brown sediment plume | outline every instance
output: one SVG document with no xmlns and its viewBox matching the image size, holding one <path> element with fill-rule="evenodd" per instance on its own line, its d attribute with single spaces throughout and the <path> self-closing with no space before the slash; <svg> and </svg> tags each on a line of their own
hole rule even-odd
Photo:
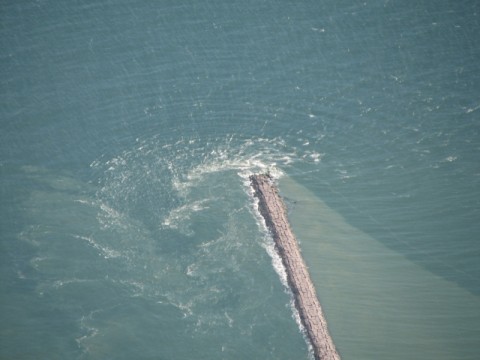
<svg viewBox="0 0 480 360">
<path fill-rule="evenodd" d="M 265 174 L 250 176 L 250 180 L 256 196 L 259 201 L 259 211 L 264 218 L 267 226 L 271 233 L 275 242 L 275 246 L 281 258 L 286 270 L 288 283 L 294 295 L 295 304 L 313 349 L 315 360 L 341 360 L 327 328 L 327 324 L 307 268 L 303 259 L 296 239 L 290 227 L 287 216 L 286 208 L 271 177 Z"/>
</svg>

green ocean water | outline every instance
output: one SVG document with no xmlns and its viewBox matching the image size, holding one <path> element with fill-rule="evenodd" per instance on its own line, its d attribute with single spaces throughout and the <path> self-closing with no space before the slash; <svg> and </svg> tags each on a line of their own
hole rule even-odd
<svg viewBox="0 0 480 360">
<path fill-rule="evenodd" d="M 199 2 L 83 1 L 41 1 L 1 2 L 0 213 L 0 359 L 309 359 L 312 355 L 297 320 L 281 264 L 256 209 L 247 178 L 252 173 L 269 171 L 277 181 L 329 323 L 330 331 L 343 359 L 477 359 L 480 352 L 480 135 L 480 44 L 479 5 L 474 1 L 420 1 L 413 4 L 397 1 L 205 1 Z"/>
</svg>

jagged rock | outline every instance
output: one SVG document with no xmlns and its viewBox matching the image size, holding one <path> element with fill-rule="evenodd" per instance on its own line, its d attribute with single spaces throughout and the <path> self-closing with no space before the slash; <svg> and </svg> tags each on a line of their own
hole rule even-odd
<svg viewBox="0 0 480 360">
<path fill-rule="evenodd" d="M 312 282 L 302 257 L 298 243 L 290 227 L 287 216 L 287 210 L 270 175 L 261 175 L 251 175 L 250 180 L 256 196 L 259 200 L 259 210 L 272 234 L 278 252 L 282 260 L 286 270 L 288 282 L 294 296 L 295 304 L 312 346 L 315 360 L 341 360 L 327 328 L 327 324 Z"/>
</svg>

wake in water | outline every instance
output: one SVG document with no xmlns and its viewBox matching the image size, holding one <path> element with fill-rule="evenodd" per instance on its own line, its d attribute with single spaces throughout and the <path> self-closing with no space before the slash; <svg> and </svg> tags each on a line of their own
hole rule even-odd
<svg viewBox="0 0 480 360">
<path fill-rule="evenodd" d="M 112 159 L 100 159 L 90 164 L 93 169 L 100 172 L 101 190 L 96 194 L 114 211 L 137 210 L 131 206 L 148 203 L 159 212 L 158 216 L 162 217 L 161 225 L 173 227 L 191 212 L 208 206 L 209 198 L 199 199 L 195 198 L 195 189 L 205 185 L 205 181 L 211 177 L 239 175 L 245 182 L 252 173 L 267 171 L 278 177 L 282 175 L 282 170 L 300 162 L 317 162 L 321 154 L 301 147 L 289 147 L 282 138 L 267 139 L 263 138 L 237 139 L 233 136 L 220 139 L 185 139 L 165 144 L 160 137 L 138 141 L 136 148 L 125 152 Z"/>
<path fill-rule="evenodd" d="M 248 358 L 281 359 L 306 357 L 307 346 L 292 317 L 293 302 L 286 283 L 286 275 L 271 239 L 255 209 L 248 178 L 251 173 L 268 172 L 279 179 L 286 170 L 307 162 L 315 165 L 315 157 L 304 147 L 290 147 L 280 138 L 268 139 L 262 138 L 240 139 L 230 136 L 222 139 L 186 139 L 168 143 L 159 137 L 138 141 L 135 147 L 112 158 L 100 158 L 91 164 L 93 180 L 86 182 L 38 168 L 23 168 L 24 175 L 35 185 L 23 205 L 26 224 L 17 237 L 29 254 L 25 264 L 18 262 L 15 270 L 19 281 L 32 283 L 35 300 L 25 304 L 45 313 L 59 311 L 60 329 L 71 329 L 54 335 L 61 342 L 78 346 L 65 352 L 70 358 L 99 359 L 118 351 L 119 344 L 130 344 L 122 352 L 129 358 L 149 348 L 155 356 L 185 358 L 201 349 L 201 357 L 212 359 L 231 358 L 241 354 Z M 253 345 L 262 340 L 262 347 Z"/>
<path fill-rule="evenodd" d="M 100 187 L 96 194 L 99 209 L 97 219 L 104 232 L 116 234 L 122 241 L 97 248 L 109 254 L 127 254 L 122 260 L 127 268 L 121 276 L 110 276 L 110 280 L 118 284 L 129 284 L 131 293 L 166 307 L 172 307 L 181 313 L 182 327 L 194 338 L 210 338 L 214 333 L 227 331 L 253 335 L 253 329 L 267 326 L 257 318 L 259 313 L 268 314 L 277 306 L 293 315 L 301 327 L 287 284 L 285 271 L 271 239 L 255 209 L 248 178 L 252 173 L 267 172 L 279 179 L 283 174 L 283 170 L 304 162 L 316 163 L 321 156 L 302 147 L 290 147 L 280 138 L 268 139 L 262 138 L 240 139 L 231 136 L 221 139 L 185 139 L 166 144 L 160 137 L 137 141 L 136 147 L 111 159 L 99 159 L 90 165 L 98 175 Z M 97 327 L 95 318 L 87 315 L 83 321 L 87 334 L 82 340 L 89 350 L 97 335 L 109 330 Z M 273 267 L 280 277 L 282 285 L 265 274 L 266 254 L 272 258 Z M 224 353 L 238 345 L 230 341 L 221 345 Z M 268 315 L 281 323 L 288 322 L 289 316 Z M 244 309 L 243 300 L 256 304 L 251 312 Z M 283 301 L 274 294 L 279 291 L 288 294 Z M 91 237 L 80 237 L 88 243 Z M 292 329 L 291 324 L 280 326 Z M 253 221 L 257 221 L 257 226 L 251 227 Z M 267 252 L 258 251 L 263 247 Z"/>
</svg>

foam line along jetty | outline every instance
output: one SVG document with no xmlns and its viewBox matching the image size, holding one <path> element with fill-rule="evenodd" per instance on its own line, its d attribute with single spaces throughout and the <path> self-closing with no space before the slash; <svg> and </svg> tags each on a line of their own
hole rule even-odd
<svg viewBox="0 0 480 360">
<path fill-rule="evenodd" d="M 266 224 L 274 239 L 276 249 L 281 257 L 286 270 L 288 283 L 293 293 L 296 307 L 299 313 L 301 321 L 313 348 L 315 360 L 339 360 L 340 358 L 327 328 L 327 324 L 313 285 L 296 239 L 290 227 L 287 216 L 286 208 L 271 177 L 266 174 L 250 175 L 251 184 L 254 190 L 254 194 L 259 200 L 258 205 L 260 213 L 264 217 Z"/>
</svg>

